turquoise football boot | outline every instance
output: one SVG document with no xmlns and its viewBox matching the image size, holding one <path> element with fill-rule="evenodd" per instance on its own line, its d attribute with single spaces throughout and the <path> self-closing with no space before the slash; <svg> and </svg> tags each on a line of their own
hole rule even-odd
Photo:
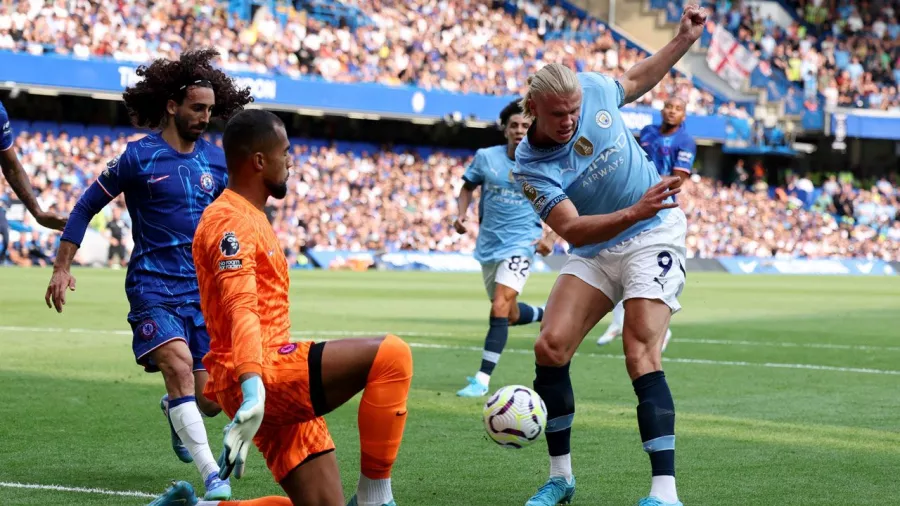
<svg viewBox="0 0 900 506">
<path fill-rule="evenodd" d="M 192 486 L 188 483 L 184 481 L 172 482 L 171 486 L 160 496 L 146 506 L 194 506 L 198 503 L 198 499 L 195 494 Z"/>
<path fill-rule="evenodd" d="M 678 501 L 673 503 L 667 503 L 656 497 L 651 496 L 642 499 L 639 501 L 638 506 L 683 506 L 682 502 Z"/>
<path fill-rule="evenodd" d="M 226 501 L 231 499 L 232 493 L 229 479 L 224 480 L 220 479 L 217 472 L 213 472 L 206 478 L 205 483 L 206 493 L 204 496 L 204 500 L 211 501 Z"/>
<path fill-rule="evenodd" d="M 461 397 L 481 397 L 487 394 L 488 390 L 487 386 L 480 383 L 473 377 L 467 377 L 468 385 L 457 392 L 457 395 Z"/>
<path fill-rule="evenodd" d="M 570 504 L 575 494 L 575 479 L 573 475 L 571 483 L 567 483 L 564 477 L 552 477 L 544 485 L 540 487 L 535 495 L 525 503 L 525 506 L 555 506 L 559 504 Z"/>
<path fill-rule="evenodd" d="M 358 506 L 358 502 L 355 494 L 350 500 L 347 506 Z M 393 500 L 389 501 L 391 502 L 381 505 L 382 506 L 397 506 L 397 503 Z"/>
</svg>

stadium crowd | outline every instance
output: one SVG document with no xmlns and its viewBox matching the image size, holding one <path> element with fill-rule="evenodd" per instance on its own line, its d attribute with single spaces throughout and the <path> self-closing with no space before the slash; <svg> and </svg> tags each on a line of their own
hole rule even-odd
<svg viewBox="0 0 900 506">
<path fill-rule="evenodd" d="M 294 144 L 295 169 L 288 197 L 282 201 L 272 201 L 267 211 L 292 265 L 300 264 L 306 248 L 397 251 L 410 250 L 473 252 L 477 233 L 476 211 L 470 211 L 470 222 L 475 232 L 457 235 L 450 226 L 457 213 L 455 200 L 468 159 L 436 151 L 421 157 L 415 153 L 383 151 L 348 153 L 332 148 Z M 691 257 L 734 255 L 818 258 L 836 256 L 900 261 L 900 194 L 896 183 L 883 179 L 869 189 L 857 189 L 851 183 L 828 179 L 813 204 L 805 207 L 799 195 L 814 193 L 811 180 L 795 177 L 771 196 L 762 173 L 743 171 L 746 176 L 731 186 L 694 176 L 679 199 L 689 218 L 688 250 Z M 82 191 L 105 167 L 106 162 L 122 151 L 128 139 L 69 138 L 67 134 L 20 133 L 15 146 L 43 205 L 65 212 L 71 210 Z M 46 231 L 23 232 L 9 247 L 12 262 L 23 265 L 44 265 L 51 262 L 57 236 Z M 130 247 L 130 222 L 121 197 L 93 220 L 92 227 L 116 244 Z M 9 208 L 8 219 L 32 224 L 21 210 L 9 205 L 12 193 L 0 181 L 0 208 Z M 110 259 L 110 265 L 121 264 L 118 257 Z M 564 244 L 557 244 L 557 252 L 564 251 Z"/>
<path fill-rule="evenodd" d="M 779 72 L 801 89 L 807 100 L 822 96 L 826 105 L 875 109 L 900 112 L 900 96 L 897 89 L 900 84 L 900 12 L 897 1 L 891 0 L 860 2 L 848 0 L 802 0 L 791 2 L 804 23 L 795 22 L 781 27 L 772 16 L 762 16 L 756 8 L 746 3 L 719 0 L 708 5 L 716 12 L 710 19 L 709 33 L 716 23 L 721 23 L 760 58 L 760 68 L 764 73 Z"/>
<path fill-rule="evenodd" d="M 200 45 L 216 47 L 222 54 L 220 64 L 227 70 L 278 74 L 294 77 L 314 75 L 335 82 L 377 82 L 389 85 L 410 84 L 429 89 L 485 94 L 518 94 L 538 65 L 559 61 L 577 69 L 596 69 L 618 76 L 646 55 L 617 41 L 601 22 L 581 20 L 560 8 L 529 1 L 492 3 L 473 0 L 375 0 L 355 3 L 366 13 L 368 23 L 331 25 L 306 12 L 287 7 L 282 13 L 260 8 L 250 21 L 227 11 L 227 3 L 216 0 L 181 2 L 55 0 L 51 2 L 0 0 L 0 50 L 90 58 L 104 57 L 142 63 L 158 57 L 173 58 L 184 49 Z M 637 103 L 660 108 L 669 95 L 680 95 L 694 114 L 714 114 L 715 97 L 693 86 L 689 79 L 670 76 Z M 510 14 L 509 5 L 517 5 L 519 10 Z"/>
</svg>

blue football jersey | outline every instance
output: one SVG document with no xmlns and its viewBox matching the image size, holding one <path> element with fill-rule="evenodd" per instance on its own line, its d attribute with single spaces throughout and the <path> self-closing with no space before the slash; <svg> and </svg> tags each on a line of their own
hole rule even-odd
<svg viewBox="0 0 900 506">
<path fill-rule="evenodd" d="M 480 224 L 475 253 L 475 259 L 482 263 L 497 262 L 517 255 L 533 257 L 535 253 L 534 242 L 542 236 L 543 229 L 539 218 L 511 174 L 516 162 L 508 158 L 506 145 L 502 145 L 478 150 L 463 176 L 464 181 L 482 187 L 479 205 L 479 218 Z"/>
<path fill-rule="evenodd" d="M 656 125 L 649 125 L 643 128 L 640 133 L 640 145 L 650 157 L 660 176 L 672 176 L 675 170 L 691 173 L 693 164 L 696 154 L 696 145 L 683 124 L 674 132 L 667 135 L 662 134 L 660 126 Z"/>
<path fill-rule="evenodd" d="M 120 193 L 124 193 L 126 205 L 132 220 L 133 249 L 126 276 L 126 294 L 133 310 L 160 302 L 180 304 L 199 301 L 199 291 L 192 254 L 192 240 L 204 209 L 217 198 L 227 185 L 227 172 L 223 150 L 202 139 L 198 140 L 192 153 L 184 154 L 177 152 L 158 134 L 151 134 L 139 140 L 130 142 L 122 154 L 109 161 L 105 170 L 78 201 L 61 239 L 80 244 L 89 220 Z"/>
<path fill-rule="evenodd" d="M 514 175 L 541 218 L 546 219 L 552 209 L 563 200 L 570 199 L 580 215 L 598 215 L 609 214 L 630 207 L 639 201 L 649 188 L 660 181 L 659 174 L 626 125 L 619 110 L 624 101 L 624 91 L 620 83 L 601 74 L 592 72 L 577 74 L 583 89 L 583 100 L 578 127 L 568 143 L 546 149 L 532 146 L 526 137 L 517 148 Z M 584 257 L 594 257 L 602 250 L 619 244 L 659 225 L 669 211 L 664 210 L 652 218 L 636 223 L 609 241 L 571 248 L 570 253 Z"/>
<path fill-rule="evenodd" d="M 14 139 L 13 133 L 7 111 L 0 101 L 0 151 L 6 151 L 12 147 Z"/>
</svg>

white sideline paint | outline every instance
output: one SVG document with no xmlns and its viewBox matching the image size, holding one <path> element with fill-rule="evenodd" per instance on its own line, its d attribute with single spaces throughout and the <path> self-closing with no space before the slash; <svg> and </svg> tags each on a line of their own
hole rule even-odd
<svg viewBox="0 0 900 506">
<path fill-rule="evenodd" d="M 760 363 L 740 361 L 724 361 L 701 359 L 664 357 L 663 362 L 722 366 L 775 368 L 884 375 L 900 375 L 900 370 L 891 370 L 832 366 L 808 364 L 774 363 Z M 461 333 L 398 332 L 378 331 L 324 331 L 309 330 L 290 332 L 295 337 L 332 336 L 336 337 L 347 336 L 380 335 L 390 333 L 400 336 L 443 337 L 456 337 L 471 336 L 471 334 Z M 17 326 L 0 326 L 0 332 L 27 332 L 131 335 L 131 332 L 111 330 L 49 328 Z M 814 347 L 810 344 L 798 343 L 766 343 L 747 341 L 704 340 L 693 340 L 696 344 L 727 345 L 769 345 L 781 347 Z M 409 342 L 410 346 L 416 348 L 482 352 L 482 347 Z M 816 347 L 840 349 L 893 351 L 900 351 L 898 347 L 886 347 L 818 344 Z M 622 360 L 623 355 L 588 353 L 576 353 L 575 356 Z M 532 354 L 533 350 L 513 349 L 506 348 L 505 353 Z M 686 339 L 679 339 L 673 342 L 690 342 Z M 523 335 L 510 337 L 528 337 Z"/>
<path fill-rule="evenodd" d="M 10 488 L 44 490 L 64 492 L 87 493 L 114 496 L 130 497 L 149 498 L 154 498 L 158 496 L 152 494 L 136 491 L 118 491 L 94 488 L 73 487 L 56 485 L 31 484 L 11 482 L 0 482 L 0 487 Z"/>
</svg>

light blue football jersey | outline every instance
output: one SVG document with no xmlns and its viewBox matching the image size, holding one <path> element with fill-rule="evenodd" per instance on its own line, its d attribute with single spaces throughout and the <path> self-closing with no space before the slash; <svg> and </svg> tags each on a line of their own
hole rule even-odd
<svg viewBox="0 0 900 506">
<path fill-rule="evenodd" d="M 469 183 L 482 186 L 478 212 L 480 224 L 474 258 L 481 263 L 487 263 L 501 261 L 517 255 L 532 258 L 536 252 L 534 242 L 542 236 L 542 226 L 539 217 L 513 177 L 512 172 L 515 162 L 509 159 L 506 146 L 501 145 L 478 150 L 463 176 L 464 180 Z"/>
<path fill-rule="evenodd" d="M 514 175 L 541 218 L 546 219 L 552 209 L 563 200 L 570 199 L 580 215 L 598 215 L 609 214 L 629 207 L 638 202 L 649 188 L 661 180 L 652 162 L 627 127 L 619 111 L 624 102 L 624 90 L 619 82 L 598 73 L 578 73 L 578 78 L 583 88 L 583 99 L 579 124 L 571 140 L 565 144 L 544 149 L 530 145 L 527 136 L 517 147 Z M 609 241 L 571 248 L 570 253 L 583 257 L 593 257 L 603 250 L 619 244 L 659 225 L 670 210 L 663 210 L 653 218 L 636 223 Z"/>
</svg>

